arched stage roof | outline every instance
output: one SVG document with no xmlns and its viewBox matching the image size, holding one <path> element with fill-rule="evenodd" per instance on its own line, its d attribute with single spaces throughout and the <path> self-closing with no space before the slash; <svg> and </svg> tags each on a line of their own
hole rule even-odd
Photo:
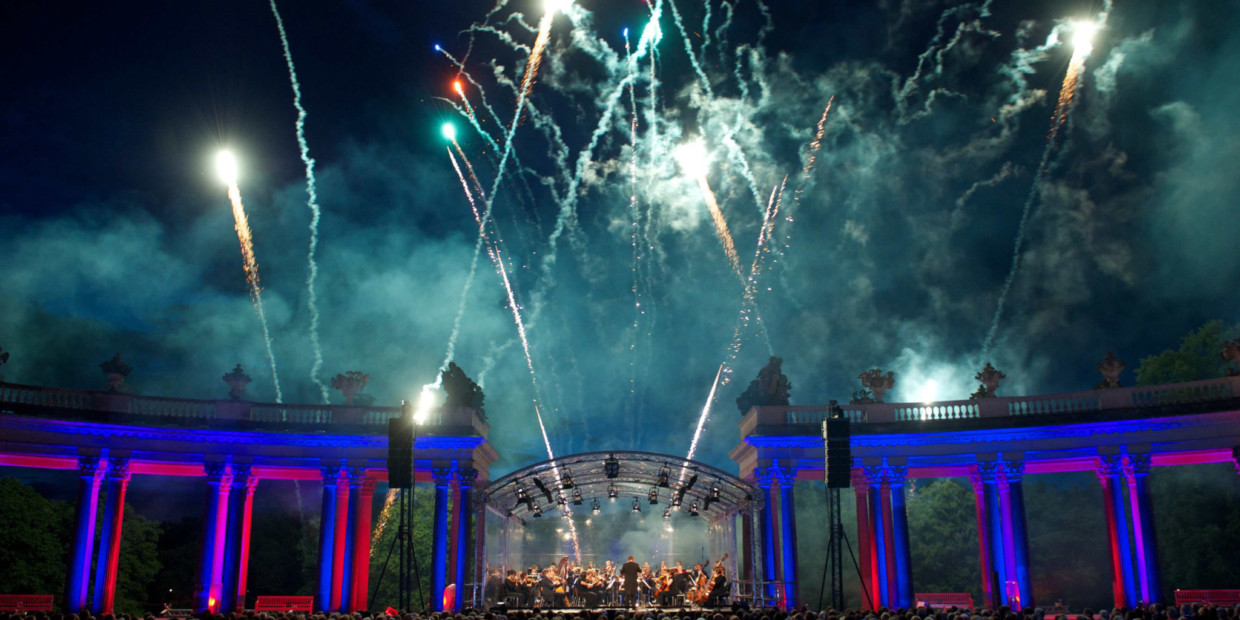
<svg viewBox="0 0 1240 620">
<path fill-rule="evenodd" d="M 721 516 L 744 508 L 761 509 L 763 496 L 756 486 L 722 470 L 698 461 L 658 453 L 616 450 L 582 453 L 546 460 L 512 472 L 490 483 L 484 490 L 484 501 L 500 513 L 523 518 L 533 516 L 535 505 L 544 515 L 561 509 L 557 499 L 562 494 L 565 506 L 571 510 L 578 490 L 582 501 L 578 510 L 590 510 L 592 500 L 606 500 L 613 486 L 619 500 L 638 498 L 643 504 L 647 503 L 652 489 L 657 489 L 659 504 L 666 505 L 683 490 L 682 509 L 686 511 L 697 501 L 702 517 Z M 614 477 L 608 477 L 606 463 L 612 458 L 618 466 Z M 665 475 L 666 486 L 661 484 L 661 475 Z"/>
</svg>

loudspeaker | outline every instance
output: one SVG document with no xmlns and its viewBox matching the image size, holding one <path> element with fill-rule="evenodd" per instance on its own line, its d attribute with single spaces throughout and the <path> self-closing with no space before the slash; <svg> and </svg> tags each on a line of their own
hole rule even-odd
<svg viewBox="0 0 1240 620">
<path fill-rule="evenodd" d="M 388 419 L 388 463 L 389 489 L 407 489 L 412 487 L 413 437 L 413 427 L 412 420 L 405 416 Z"/>
<path fill-rule="evenodd" d="M 850 420 L 844 417 L 832 417 L 823 421 L 823 436 L 825 447 L 825 476 L 827 489 L 842 489 L 851 487 L 851 477 Z"/>
</svg>

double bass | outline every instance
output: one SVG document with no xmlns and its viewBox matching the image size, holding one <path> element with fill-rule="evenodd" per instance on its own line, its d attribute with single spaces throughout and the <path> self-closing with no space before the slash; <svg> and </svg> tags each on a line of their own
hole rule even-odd
<svg viewBox="0 0 1240 620">
<path fill-rule="evenodd" d="M 692 602 L 700 606 L 704 606 L 709 599 L 710 593 L 710 584 L 711 580 L 710 575 L 704 570 L 698 577 L 695 586 L 695 590 Z M 723 565 L 721 564 L 729 558 L 729 554 L 725 553 L 723 557 L 715 563 L 714 568 L 717 569 Z"/>
</svg>

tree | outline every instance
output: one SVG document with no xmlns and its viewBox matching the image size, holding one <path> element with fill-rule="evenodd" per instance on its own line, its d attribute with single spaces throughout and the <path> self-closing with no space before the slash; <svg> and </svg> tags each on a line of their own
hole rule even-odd
<svg viewBox="0 0 1240 620">
<path fill-rule="evenodd" d="M 74 509 L 67 503 L 47 500 L 31 488 L 12 478 L 0 478 L 0 554 L 0 592 L 54 594 L 58 603 L 62 603 L 66 575 L 65 570 Z"/>
<path fill-rule="evenodd" d="M 161 601 L 158 597 L 152 599 L 150 588 L 161 568 L 158 550 L 158 544 L 162 531 L 159 524 L 142 516 L 130 505 L 126 504 L 124 511 L 122 536 L 119 557 L 114 607 L 115 613 L 123 613 L 135 616 L 156 610 Z"/>
<path fill-rule="evenodd" d="M 918 592 L 969 592 L 977 603 L 982 602 L 981 581 L 974 493 L 967 483 L 958 478 L 937 478 L 933 479 L 909 479 L 907 485 L 907 511 L 914 583 Z"/>
<path fill-rule="evenodd" d="M 1136 380 L 1139 385 L 1151 385 L 1195 381 L 1222 377 L 1227 374 L 1228 365 L 1220 355 L 1224 342 L 1240 336 L 1240 325 L 1226 326 L 1222 320 L 1215 320 L 1184 336 L 1179 347 L 1175 349 L 1168 349 L 1158 354 L 1142 358 L 1136 372 Z"/>
</svg>

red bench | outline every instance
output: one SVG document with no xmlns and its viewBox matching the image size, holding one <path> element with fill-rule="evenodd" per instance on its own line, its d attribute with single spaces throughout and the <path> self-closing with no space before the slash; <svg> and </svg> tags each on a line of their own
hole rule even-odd
<svg viewBox="0 0 1240 620">
<path fill-rule="evenodd" d="M 1177 589 L 1175 593 L 1175 601 L 1177 605 L 1190 604 L 1235 605 L 1240 604 L 1240 589 L 1183 590 Z"/>
<path fill-rule="evenodd" d="M 917 593 L 914 595 L 916 603 L 915 606 L 919 608 L 924 607 L 928 607 L 941 608 L 948 607 L 967 608 L 970 612 L 974 609 L 972 597 L 970 593 Z"/>
<path fill-rule="evenodd" d="M 255 603 L 254 612 L 296 612 L 313 613 L 314 596 L 258 596 Z"/>
<path fill-rule="evenodd" d="M 53 595 L 29 594 L 0 594 L 0 611 L 52 611 L 53 605 Z"/>
</svg>

